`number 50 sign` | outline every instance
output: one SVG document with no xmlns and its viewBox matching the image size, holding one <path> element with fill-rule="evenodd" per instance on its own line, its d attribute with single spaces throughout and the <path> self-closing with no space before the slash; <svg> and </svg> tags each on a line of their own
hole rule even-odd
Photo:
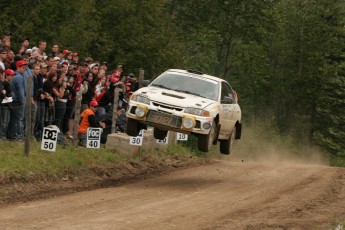
<svg viewBox="0 0 345 230">
<path fill-rule="evenodd" d="M 42 151 L 43 150 L 54 152 L 56 151 L 57 139 L 59 130 L 51 128 L 49 128 L 45 127 L 43 131 L 41 147 Z"/>
</svg>

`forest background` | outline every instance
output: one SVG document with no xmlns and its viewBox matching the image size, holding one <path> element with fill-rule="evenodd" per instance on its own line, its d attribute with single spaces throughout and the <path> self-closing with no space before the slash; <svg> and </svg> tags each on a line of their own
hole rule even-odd
<svg viewBox="0 0 345 230">
<path fill-rule="evenodd" d="M 83 57 L 92 56 L 94 60 L 107 61 L 110 67 L 121 63 L 128 70 L 145 69 L 145 79 L 153 79 L 166 69 L 175 68 L 186 68 L 198 70 L 226 79 L 238 93 L 243 116 L 244 132 L 247 126 L 258 126 L 265 127 L 266 131 L 273 130 L 279 136 L 293 141 L 295 146 L 318 145 L 334 157 L 345 157 L 345 39 L 345 4 L 343 0 L 110 0 L 14 0 L 8 1 L 0 0 L 0 33 L 12 31 L 11 46 L 16 53 L 23 38 L 30 37 L 31 46 L 37 46 L 39 40 L 44 39 L 48 44 L 47 51 L 53 42 L 58 43 L 61 48 L 76 51 Z"/>
</svg>

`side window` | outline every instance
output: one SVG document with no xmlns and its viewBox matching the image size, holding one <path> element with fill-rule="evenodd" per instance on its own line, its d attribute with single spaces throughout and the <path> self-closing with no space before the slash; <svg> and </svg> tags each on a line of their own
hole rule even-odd
<svg viewBox="0 0 345 230">
<path fill-rule="evenodd" d="M 223 104 L 232 104 L 234 99 L 232 90 L 229 84 L 225 83 L 227 82 L 222 82 L 221 100 L 222 105 Z M 229 101 L 230 98 L 231 102 L 231 103 Z"/>
</svg>

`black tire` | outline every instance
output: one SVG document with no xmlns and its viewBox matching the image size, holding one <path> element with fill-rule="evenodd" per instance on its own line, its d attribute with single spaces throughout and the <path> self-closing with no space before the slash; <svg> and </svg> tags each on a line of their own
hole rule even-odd
<svg viewBox="0 0 345 230">
<path fill-rule="evenodd" d="M 154 127 L 153 132 L 154 138 L 159 140 L 163 140 L 167 135 L 168 131 L 164 131 Z"/>
<path fill-rule="evenodd" d="M 236 134 L 236 128 L 235 126 L 232 132 L 227 140 L 220 140 L 220 151 L 222 154 L 229 155 L 231 153 Z"/>
<path fill-rule="evenodd" d="M 216 130 L 217 124 L 213 123 L 210 131 L 209 134 L 205 135 L 199 135 L 198 138 L 198 147 L 199 151 L 206 152 L 208 152 L 210 149 L 212 145 L 216 135 Z"/>
<path fill-rule="evenodd" d="M 127 124 L 126 131 L 127 135 L 132 136 L 138 136 L 140 131 L 139 126 L 139 122 L 133 119 L 129 118 L 127 120 Z"/>
</svg>

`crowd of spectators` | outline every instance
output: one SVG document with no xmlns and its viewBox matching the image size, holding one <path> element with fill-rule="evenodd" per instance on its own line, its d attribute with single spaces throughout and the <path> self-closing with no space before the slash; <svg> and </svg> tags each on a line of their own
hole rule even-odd
<svg viewBox="0 0 345 230">
<path fill-rule="evenodd" d="M 36 47 L 30 44 L 30 38 L 24 38 L 16 51 L 11 45 L 11 33 L 5 32 L 2 37 L 0 45 L 0 140 L 20 141 L 24 139 L 25 106 L 31 106 L 31 133 L 37 140 L 41 140 L 44 126 L 56 125 L 66 137 L 73 138 L 73 133 L 76 99 L 77 92 L 82 93 L 81 104 L 81 120 L 79 126 L 79 135 L 85 131 L 81 124 L 105 128 L 111 126 L 112 112 L 116 112 L 118 117 L 116 129 L 121 132 L 125 131 L 125 112 L 129 97 L 139 87 L 136 77 L 131 73 L 125 76 L 122 64 L 111 70 L 106 62 L 95 61 L 92 57 L 80 58 L 78 52 L 60 48 L 58 43 L 51 44 L 51 48 L 47 50 L 47 42 L 41 39 Z M 32 77 L 31 105 L 26 104 L 26 88 L 28 76 Z M 119 98 L 117 111 L 113 111 L 114 95 L 115 88 L 120 88 Z M 85 117 L 86 113 L 92 113 Z"/>
</svg>

